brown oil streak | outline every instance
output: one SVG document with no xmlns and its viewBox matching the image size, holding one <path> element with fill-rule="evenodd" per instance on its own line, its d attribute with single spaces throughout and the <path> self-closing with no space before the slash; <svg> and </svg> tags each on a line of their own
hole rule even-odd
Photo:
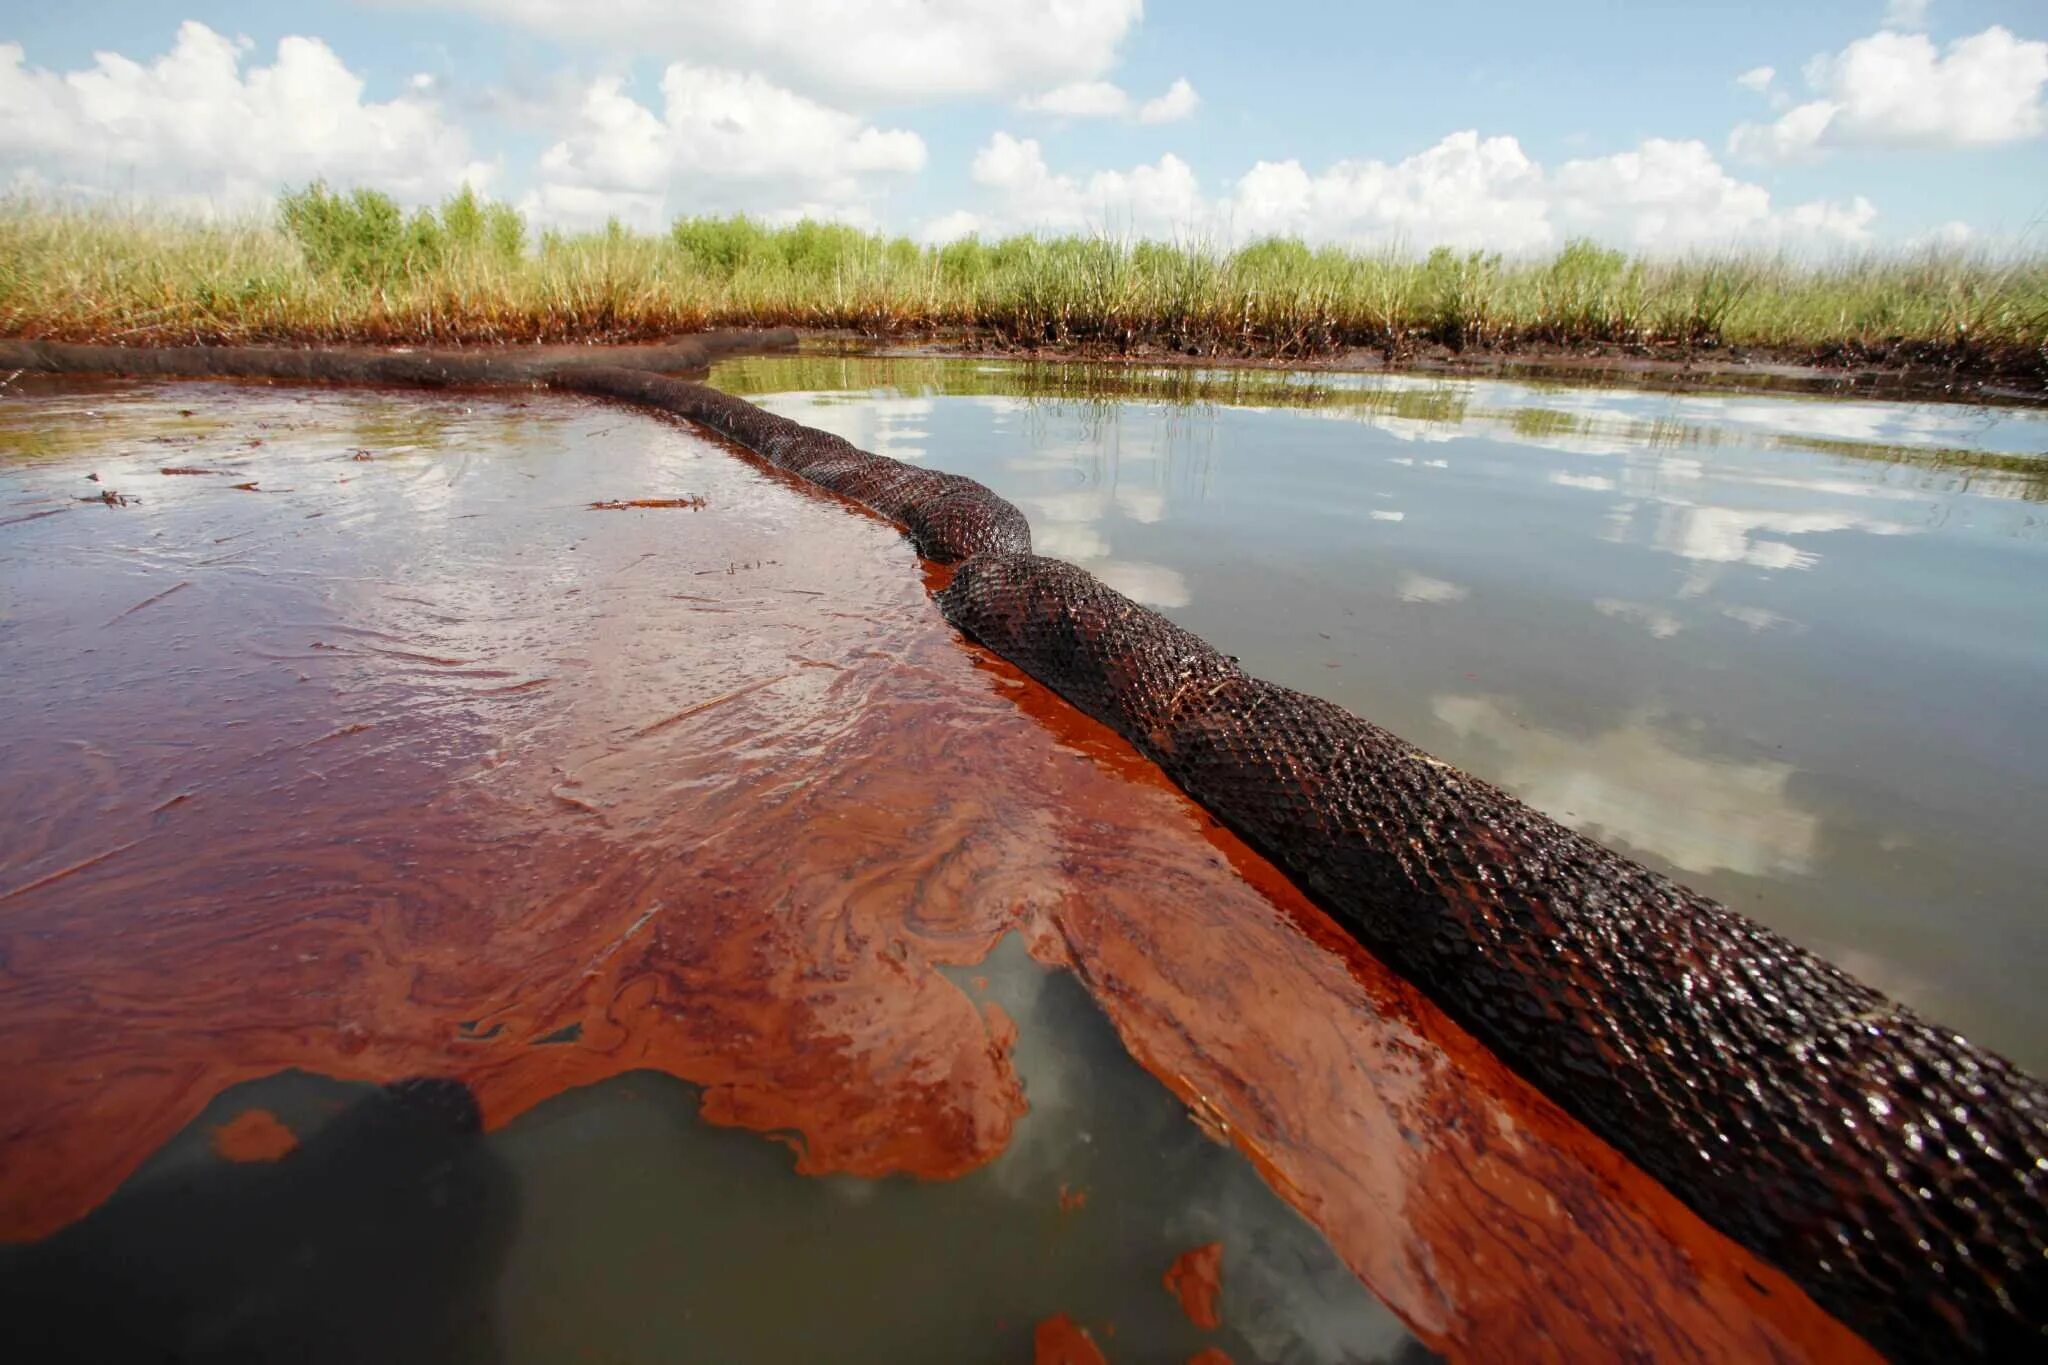
<svg viewBox="0 0 2048 1365">
<path fill-rule="evenodd" d="M 191 585 L 189 580 L 184 580 L 139 602 L 108 621 L 107 625 L 111 626 L 121 620 L 133 615 L 154 604 Z"/>
<path fill-rule="evenodd" d="M 600 501 L 589 503 L 589 510 L 670 509 L 700 509 L 708 504 L 703 497 L 678 497 L 674 498 L 647 498 Z"/>
<path fill-rule="evenodd" d="M 743 529 L 701 519 L 682 546 L 667 519 L 617 519 L 555 579 L 519 553 L 580 520 L 580 508 L 522 509 L 519 535 L 423 529 L 396 464 L 374 463 L 337 499 L 365 515 L 252 548 L 229 593 L 207 592 L 117 632 L 70 635 L 57 617 L 26 618 L 0 642 L 0 738 L 10 750 L 0 809 L 0 979 L 0 1239 L 40 1238 L 89 1211 L 228 1086 L 290 1068 L 370 1082 L 442 1074 L 470 1085 L 493 1128 L 565 1090 L 649 1067 L 699 1085 L 706 1119 L 788 1138 L 800 1172 L 958 1177 L 1002 1153 L 1026 1101 L 1010 1056 L 1016 1025 L 939 970 L 976 965 L 1007 932 L 1086 983 L 1133 1054 L 1324 1232 L 1341 1257 L 1432 1347 L 1466 1359 L 1869 1360 L 1864 1344 L 1518 1079 L 1107 730 L 951 632 L 925 594 L 943 582 L 882 525 L 739 463 L 706 463 L 710 495 L 772 512 Z M 40 548 L 79 592 L 120 577 L 94 555 L 99 528 L 75 518 Z M 743 566 L 749 605 L 709 626 L 664 589 Z M 558 680 L 511 701 L 484 698 L 447 660 Z M 304 650 L 309 630 L 396 636 L 402 651 Z M 171 507 L 163 535 L 198 545 L 218 524 Z M 83 678 L 95 687 L 90 746 L 66 741 Z M 281 478 L 316 456 L 281 438 L 266 449 Z M 294 576 L 317 545 L 323 578 Z M 653 550 L 652 568 L 609 576 Z"/>
<path fill-rule="evenodd" d="M 1173 1262 L 1163 1277 L 1164 1287 L 1176 1297 L 1189 1320 L 1198 1328 L 1213 1331 L 1222 1325 L 1218 1302 L 1221 1290 L 1222 1243 L 1213 1242 L 1187 1250 Z"/>
<path fill-rule="evenodd" d="M 1106 1357 L 1087 1331 L 1063 1312 L 1041 1321 L 1034 1330 L 1033 1345 L 1033 1365 L 1107 1365 Z"/>
<path fill-rule="evenodd" d="M 226 1160 L 241 1163 L 278 1161 L 297 1150 L 298 1140 L 289 1128 L 268 1110 L 255 1108 L 244 1111 L 235 1118 L 215 1129 L 210 1136 L 210 1146 L 215 1153 Z"/>
</svg>

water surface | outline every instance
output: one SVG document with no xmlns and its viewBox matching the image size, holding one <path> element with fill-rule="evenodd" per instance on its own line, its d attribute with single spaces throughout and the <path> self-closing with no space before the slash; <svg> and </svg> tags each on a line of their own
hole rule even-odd
<svg viewBox="0 0 2048 1365">
<path fill-rule="evenodd" d="M 0 1237 L 0 1338 L 10 1359 L 609 1360 L 1028 1359 L 1035 1323 L 1064 1312 L 1131 1358 L 1184 1358 L 1212 1344 L 1245 1361 L 1427 1357 L 1330 1244 L 1132 1056 L 1074 974 L 1032 958 L 1016 930 L 1081 884 L 1070 866 L 1121 867 L 1132 905 L 1159 894 L 1278 917 L 1163 788 L 1140 793 L 1023 717 L 930 607 L 911 551 L 888 527 L 793 485 L 674 425 L 581 400 L 456 399 L 197 385 L 62 389 L 0 405 L 0 735 L 7 757 L 0 863 Z M 1223 1243 L 1222 1326 L 1199 1330 L 1161 1283 L 1176 1256 Z M 1127 840 L 1105 803 L 1152 812 Z M 640 497 L 692 505 L 607 511 L 590 504 Z"/>
<path fill-rule="evenodd" d="M 1116 1359 L 1369 1360 L 1442 1353 L 1523 1358 L 1863 1359 L 1850 1334 L 1511 1074 L 1115 738 L 946 626 L 913 553 L 891 527 L 676 423 L 580 399 L 185 385 L 9 387 L 0 411 L 0 1195 L 0 1356 L 487 1360 L 739 1358 L 1017 1359 L 1050 1314 L 1070 1315 Z M 1222 1324 L 1191 1323 L 1162 1283 L 1178 1256 L 1221 1243 Z"/>
<path fill-rule="evenodd" d="M 720 366 L 714 381 L 873 450 L 978 477 L 1025 508 L 1040 551 L 1070 559 L 1199 633 L 1260 675 L 1325 696 L 1779 930 L 2037 1073 L 2048 1072 L 2047 849 L 2037 831 L 2048 796 L 2048 458 L 2048 413 L 2026 409 L 1590 389 L 1404 377 L 805 357 L 744 359 Z"/>
</svg>

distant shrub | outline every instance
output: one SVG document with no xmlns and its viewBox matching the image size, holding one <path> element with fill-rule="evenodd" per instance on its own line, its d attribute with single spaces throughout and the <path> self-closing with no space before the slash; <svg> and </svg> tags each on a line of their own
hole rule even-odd
<svg viewBox="0 0 2048 1365">
<path fill-rule="evenodd" d="M 769 229 L 744 214 L 725 218 L 678 218 L 671 228 L 671 241 L 696 268 L 708 274 L 729 277 L 766 262 L 775 254 Z"/>
<path fill-rule="evenodd" d="M 874 249 L 876 239 L 850 226 L 804 219 L 776 234 L 776 242 L 786 266 L 800 276 L 811 279 L 829 278 L 846 266 Z"/>
<path fill-rule="evenodd" d="M 407 217 L 391 196 L 363 188 L 339 195 L 318 181 L 281 197 L 280 216 L 285 232 L 297 243 L 312 270 L 365 284 L 386 284 L 458 261 L 509 264 L 518 260 L 524 250 L 525 228 L 522 216 L 509 205 L 482 200 L 468 185 L 445 201 L 439 211 L 421 207 Z"/>
<path fill-rule="evenodd" d="M 1315 257 L 1308 246 L 1298 239 L 1267 237 L 1255 241 L 1238 250 L 1230 259 L 1231 268 L 1242 278 L 1268 278 L 1305 275 L 1315 267 Z"/>
<path fill-rule="evenodd" d="M 946 284 L 957 288 L 977 284 L 993 269 L 995 251 L 973 234 L 946 244 L 938 249 L 937 258 L 940 275 Z"/>
<path fill-rule="evenodd" d="M 1603 247 L 1586 237 L 1569 240 L 1537 281 L 1542 318 L 1559 339 L 1630 339 L 1638 332 L 1641 320 L 1642 270 L 1621 251 Z"/>
<path fill-rule="evenodd" d="M 1481 344 L 1498 328 L 1502 256 L 1475 250 L 1462 255 L 1445 246 L 1430 251 L 1423 264 L 1424 288 L 1431 312 L 1431 327 L 1442 340 L 1454 346 Z"/>
<path fill-rule="evenodd" d="M 280 208 L 284 229 L 300 246 L 310 266 L 318 273 L 343 275 L 361 283 L 390 277 L 402 260 L 405 247 L 405 221 L 397 202 L 379 191 L 359 188 L 343 195 L 331 192 L 318 181 L 282 197 Z"/>
</svg>

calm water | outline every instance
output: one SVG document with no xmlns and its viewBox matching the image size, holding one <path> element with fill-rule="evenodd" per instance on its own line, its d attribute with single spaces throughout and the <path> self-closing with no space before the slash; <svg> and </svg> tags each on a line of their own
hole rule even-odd
<svg viewBox="0 0 2048 1365">
<path fill-rule="evenodd" d="M 1870 982 L 2040 1073 L 2048 1072 L 2048 856 L 2039 813 L 2048 802 L 2048 462 L 2036 470 L 1979 467 L 2048 453 L 2048 412 L 1752 396 L 1701 396 L 1397 378 L 803 357 L 733 361 L 714 381 L 869 449 L 978 477 L 1028 511 L 1040 551 L 1070 559 L 1206 637 L 1259 674 L 1331 698 L 1827 955 Z"/>
</svg>

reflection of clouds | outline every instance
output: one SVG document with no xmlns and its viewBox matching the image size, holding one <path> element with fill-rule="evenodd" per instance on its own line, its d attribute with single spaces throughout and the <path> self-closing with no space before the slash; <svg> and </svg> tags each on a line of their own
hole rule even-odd
<svg viewBox="0 0 2048 1365">
<path fill-rule="evenodd" d="M 1640 449 L 1641 442 L 1625 432 L 1602 434 L 1593 431 L 1534 434 L 1515 431 L 1511 426 L 1502 424 L 1488 432 L 1497 438 L 1517 444 L 1569 454 L 1597 456 L 1623 456 Z"/>
<path fill-rule="evenodd" d="M 1791 513 L 1701 504 L 1674 498 L 1660 498 L 1657 522 L 1651 540 L 1657 548 L 1688 559 L 1716 563 L 1743 563 L 1766 569 L 1807 569 L 1817 562 L 1819 555 L 1782 541 L 1757 539 L 1760 532 L 1791 536 L 1855 530 L 1874 535 L 1913 535 L 1916 527 L 1839 512 Z"/>
<path fill-rule="evenodd" d="M 1709 398 L 1697 397 L 1677 400 L 1674 409 L 1685 416 L 1723 426 L 1735 426 L 1778 435 L 1905 446 L 1977 445 L 1995 426 L 2009 431 L 2024 447 L 2030 438 L 2037 445 L 2042 434 L 2042 414 L 2017 410 L 1994 413 L 1950 406 L 1915 405 L 1827 400 Z"/>
<path fill-rule="evenodd" d="M 1758 474 L 1740 474 L 1724 471 L 1718 476 L 1721 482 L 1737 482 L 1751 486 L 1792 489 L 1797 492 L 1909 502 L 1921 502 L 1926 495 L 1920 490 L 1893 486 L 1875 481 L 1853 481 L 1844 479 L 1796 478 Z"/>
<path fill-rule="evenodd" d="M 1907 426 L 1900 418 L 1901 408 L 1841 402 L 1808 403 L 1786 400 L 1772 402 L 1711 398 L 1680 398 L 1672 405 L 1681 416 L 1719 425 L 1736 425 L 1762 430 L 1833 439 L 1873 442 L 1904 430 Z"/>
<path fill-rule="evenodd" d="M 1135 561 L 1099 560 L 1088 565 L 1089 569 L 1114 589 L 1146 605 L 1167 609 L 1187 607 L 1191 600 L 1185 577 L 1170 567 Z"/>
<path fill-rule="evenodd" d="M 932 399 L 865 394 L 850 402 L 842 395 L 761 395 L 754 400 L 769 409 L 845 439 L 859 449 L 907 461 L 922 461 L 926 456 L 927 424 L 936 407 Z"/>
<path fill-rule="evenodd" d="M 1038 496 L 1027 501 L 1038 514 L 1033 520 L 1033 540 L 1039 553 L 1059 557 L 1087 568 L 1111 587 L 1143 604 L 1164 609 L 1189 606 L 1192 598 L 1185 577 L 1173 567 L 1146 562 L 1111 558 L 1111 544 L 1097 525 L 1113 506 L 1135 521 L 1155 521 L 1164 515 L 1164 498 L 1145 490 L 1108 490 L 1098 488 Z"/>
<path fill-rule="evenodd" d="M 1444 580 L 1413 573 L 1404 573 L 1397 584 L 1396 590 L 1401 601 L 1411 603 L 1446 603 L 1464 600 L 1469 594 L 1469 589 Z"/>
<path fill-rule="evenodd" d="M 1688 872 L 1703 874 L 1725 869 L 1742 875 L 1803 874 L 1812 867 L 1819 839 L 1820 818 L 1795 806 L 1786 792 L 1794 767 L 1772 760 L 1747 763 L 1699 758 L 1667 744 L 1646 712 L 1633 713 L 1615 727 L 1589 738 L 1525 724 L 1487 696 L 1439 695 L 1431 701 L 1436 717 L 1462 738 L 1482 740 L 1506 755 L 1498 769 L 1507 788 L 1569 826 L 1651 853 Z"/>
<path fill-rule="evenodd" d="M 1369 516 L 1372 520 L 1386 522 L 1402 522 L 1405 518 L 1405 512 L 1376 508 L 1369 511 Z"/>
<path fill-rule="evenodd" d="M 1755 633 L 1776 629 L 1797 628 L 1797 623 L 1783 615 L 1763 608 L 1737 605 L 1724 605 L 1719 609 L 1722 615 L 1747 627 Z"/>
<path fill-rule="evenodd" d="M 1310 410 L 1313 415 L 1328 419 L 1362 423 L 1396 439 L 1411 442 L 1443 443 L 1461 439 L 1471 434 L 1461 429 L 1459 422 L 1438 419 L 1420 419 L 1371 414 L 1361 415 L 1347 411 Z"/>
<path fill-rule="evenodd" d="M 1096 528 L 1086 523 L 1049 522 L 1034 530 L 1034 548 L 1037 553 L 1077 563 L 1104 558 L 1109 554 L 1109 545 Z"/>
<path fill-rule="evenodd" d="M 1305 1218 L 1275 1219 L 1263 1214 L 1264 1194 L 1248 1183 L 1233 1181 L 1190 1191 L 1196 1202 L 1172 1224 L 1175 1243 L 1194 1246 L 1216 1238 L 1226 1243 L 1223 1310 L 1227 1323 L 1253 1347 L 1257 1359 L 1313 1365 L 1409 1359 L 1402 1347 L 1407 1335 L 1397 1318 L 1368 1296 L 1357 1292 L 1357 1283 L 1338 1260 L 1320 1248 L 1320 1236 Z M 1256 1230 L 1253 1236 L 1234 1235 L 1245 1229 Z"/>
<path fill-rule="evenodd" d="M 1577 475 L 1562 471 L 1553 471 L 1549 477 L 1549 482 L 1555 485 L 1593 491 L 1612 491 L 1617 486 L 1613 479 L 1596 475 Z"/>
<path fill-rule="evenodd" d="M 1156 489 L 1131 487 L 1119 485 L 1114 494 L 1116 505 L 1131 520 L 1151 525 L 1162 520 L 1165 514 L 1166 500 L 1164 493 Z"/>
<path fill-rule="evenodd" d="M 1111 494 L 1099 487 L 1065 492 L 1035 495 L 1027 499 L 1028 504 L 1050 522 L 1085 523 L 1099 520 L 1106 514 L 1111 502 Z"/>
<path fill-rule="evenodd" d="M 1601 614 L 1639 624 L 1654 638 L 1665 639 L 1677 635 L 1683 628 L 1683 623 L 1671 612 L 1651 604 L 1634 602 L 1612 598 L 1596 599 L 1593 605 Z"/>
</svg>

